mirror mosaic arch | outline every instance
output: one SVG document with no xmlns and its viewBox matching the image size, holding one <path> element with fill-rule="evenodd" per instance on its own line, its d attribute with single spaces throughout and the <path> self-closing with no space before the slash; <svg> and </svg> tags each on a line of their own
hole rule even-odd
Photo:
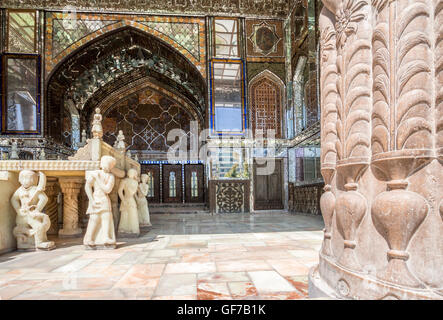
<svg viewBox="0 0 443 320">
<path fill-rule="evenodd" d="M 167 43 L 184 55 L 200 72 L 205 77 L 206 66 L 205 59 L 206 52 L 205 27 L 205 20 L 200 18 L 170 17 L 160 17 L 129 15 L 105 14 L 78 14 L 73 18 L 69 15 L 65 13 L 48 13 L 46 20 L 47 27 L 46 36 L 46 49 L 45 53 L 46 59 L 46 77 L 54 69 L 57 64 L 61 62 L 64 57 L 70 54 L 83 45 L 101 36 L 108 32 L 127 26 L 131 26 L 145 32 L 153 35 Z"/>
<path fill-rule="evenodd" d="M 132 27 L 124 27 L 108 33 L 82 47 L 65 59 L 63 63 L 52 74 L 48 84 L 48 113 L 54 119 L 49 119 L 46 124 L 51 136 L 56 136 L 60 126 L 55 116 L 63 106 L 67 97 L 73 100 L 78 100 L 79 95 L 75 96 L 76 92 L 81 92 L 80 98 L 89 101 L 103 88 L 107 89 L 110 96 L 114 90 L 141 78 L 148 73 L 159 83 L 167 84 L 186 98 L 199 109 L 198 113 L 204 118 L 205 110 L 205 99 L 204 95 L 206 84 L 201 74 L 194 65 L 179 52 L 154 36 Z M 82 81 L 81 90 L 69 90 L 76 81 Z M 124 56 L 119 54 L 126 50 L 130 58 L 125 62 Z M 76 70 L 88 70 L 80 74 Z M 99 67 L 103 64 L 102 73 Z M 98 67 L 98 72 L 93 71 Z M 114 57 L 121 57 L 115 60 Z"/>
</svg>

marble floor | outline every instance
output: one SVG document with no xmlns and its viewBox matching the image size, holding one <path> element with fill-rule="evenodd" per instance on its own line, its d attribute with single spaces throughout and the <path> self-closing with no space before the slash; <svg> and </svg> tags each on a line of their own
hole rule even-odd
<svg viewBox="0 0 443 320">
<path fill-rule="evenodd" d="M 12 252 L 0 256 L 0 299 L 191 299 L 303 299 L 307 297 L 307 276 L 309 268 L 318 262 L 318 254 L 323 236 L 323 220 L 318 216 L 291 215 L 284 213 L 261 213 L 253 215 L 189 215 L 157 214 L 151 216 L 153 228 L 143 232 L 139 239 L 118 239 L 118 249 L 103 251 L 86 251 L 81 244 L 81 239 L 56 239 L 57 249 L 49 252 L 42 251 L 26 253 Z"/>
</svg>

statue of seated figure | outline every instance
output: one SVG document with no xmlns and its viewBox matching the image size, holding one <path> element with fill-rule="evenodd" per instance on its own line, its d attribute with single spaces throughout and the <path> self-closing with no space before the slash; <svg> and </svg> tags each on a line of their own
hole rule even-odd
<svg viewBox="0 0 443 320">
<path fill-rule="evenodd" d="M 37 175 L 34 171 L 26 170 L 22 170 L 19 175 L 20 188 L 16 190 L 11 199 L 11 204 L 17 213 L 16 220 L 16 226 L 13 231 L 13 233 L 17 240 L 17 250 L 33 250 L 37 249 L 44 250 L 50 250 L 55 248 L 54 242 L 47 239 L 47 232 L 51 225 L 49 216 L 42 212 L 49 199 L 44 192 L 46 184 L 46 176 L 41 171 L 39 174 L 39 180 L 37 185 Z"/>
</svg>

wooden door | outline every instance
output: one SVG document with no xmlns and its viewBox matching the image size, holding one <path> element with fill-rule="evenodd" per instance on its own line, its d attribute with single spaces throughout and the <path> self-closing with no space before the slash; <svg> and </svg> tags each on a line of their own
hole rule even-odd
<svg viewBox="0 0 443 320">
<path fill-rule="evenodd" d="M 260 168 L 266 167 L 266 164 L 259 164 L 255 162 L 254 163 L 254 210 L 280 210 L 284 208 L 283 203 L 283 190 L 282 183 L 283 185 L 282 168 L 282 160 L 273 159 L 275 162 L 275 167 L 273 171 L 268 173 L 264 175 L 258 174 L 257 169 Z"/>
<path fill-rule="evenodd" d="M 142 173 L 147 174 L 151 177 L 148 181 L 148 184 L 150 187 L 147 198 L 150 203 L 160 203 L 160 165 L 142 165 Z"/>
<path fill-rule="evenodd" d="M 204 190 L 204 166 L 200 164 L 192 164 L 190 165 L 185 165 L 185 193 L 186 199 L 185 197 L 187 203 L 205 203 Z"/>
<path fill-rule="evenodd" d="M 183 199 L 182 194 L 182 165 L 173 165 L 167 164 L 169 165 L 163 165 L 162 175 L 163 201 L 165 203 L 181 203 Z"/>
</svg>

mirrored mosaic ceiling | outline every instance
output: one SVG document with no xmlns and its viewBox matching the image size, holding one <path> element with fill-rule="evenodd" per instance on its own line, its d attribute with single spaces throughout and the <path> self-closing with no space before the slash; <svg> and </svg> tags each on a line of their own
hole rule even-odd
<svg viewBox="0 0 443 320">
<path fill-rule="evenodd" d="M 51 0 L 3 0 L 3 6 L 11 8 L 45 8 L 62 9 L 68 6 L 74 6 L 78 9 L 89 10 L 130 11 L 159 13 L 196 14 L 210 14 L 249 15 L 281 17 L 285 17 L 295 3 L 300 2 L 297 0 L 226 0 L 222 1 L 218 0 L 103 0 L 99 1 L 79 0 L 75 1 Z"/>
</svg>

